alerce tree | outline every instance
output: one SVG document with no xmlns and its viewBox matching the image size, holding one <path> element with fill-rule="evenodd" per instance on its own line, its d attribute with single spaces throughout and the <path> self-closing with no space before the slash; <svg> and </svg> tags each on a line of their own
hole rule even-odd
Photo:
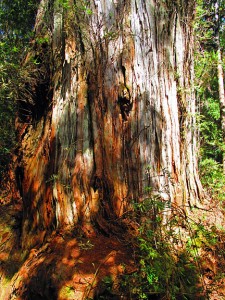
<svg viewBox="0 0 225 300">
<path fill-rule="evenodd" d="M 193 87 L 193 37 L 192 26 L 195 1 L 125 1 L 97 0 L 87 1 L 41 0 L 35 27 L 35 37 L 32 48 L 26 59 L 27 64 L 35 62 L 32 80 L 27 82 L 27 88 L 32 96 L 20 102 L 17 124 L 21 144 L 16 172 L 24 204 L 23 229 L 23 247 L 31 247 L 37 240 L 36 233 L 40 241 L 55 228 L 67 228 L 82 224 L 84 230 L 89 233 L 97 229 L 107 234 L 117 232 L 123 221 L 124 213 L 131 208 L 132 201 L 138 202 L 149 196 L 149 191 L 174 205 L 186 207 L 195 205 L 201 197 L 202 189 L 198 178 L 195 111 L 195 99 Z"/>
</svg>

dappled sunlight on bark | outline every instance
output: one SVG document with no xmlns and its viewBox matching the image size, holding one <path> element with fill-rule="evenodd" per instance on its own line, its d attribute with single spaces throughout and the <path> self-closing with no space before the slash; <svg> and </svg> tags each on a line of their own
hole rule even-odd
<svg viewBox="0 0 225 300">
<path fill-rule="evenodd" d="M 124 238 L 125 233 L 130 237 L 139 230 L 139 221 L 132 220 L 134 205 L 152 197 L 162 203 L 168 203 L 168 211 L 165 215 L 165 221 L 175 206 L 181 206 L 184 211 L 199 203 L 203 194 L 197 171 L 197 156 L 195 113 L 195 100 L 193 88 L 193 41 L 192 37 L 193 1 L 120 1 L 95 0 L 89 1 L 58 1 L 42 0 L 35 27 L 33 46 L 25 61 L 27 65 L 33 57 L 42 59 L 39 68 L 45 65 L 45 82 L 36 83 L 33 107 L 29 116 L 22 116 L 21 112 L 31 108 L 26 99 L 20 103 L 16 124 L 18 135 L 18 147 L 15 162 L 17 183 L 23 203 L 20 240 L 22 253 L 28 255 L 20 260 L 21 265 L 11 280 L 11 300 L 59 299 L 84 300 L 90 297 L 98 297 L 105 292 L 104 277 L 111 276 L 115 284 L 122 273 L 126 271 L 126 264 L 133 271 L 133 247 Z M 0 257 L 4 263 L 8 259 L 3 252 Z M 43 46 L 40 38 L 42 34 L 47 40 Z M 115 286 L 115 297 L 120 296 Z"/>
<path fill-rule="evenodd" d="M 194 122 L 192 115 L 195 109 L 194 93 L 192 89 L 193 69 L 191 58 L 192 52 L 191 28 L 192 16 L 192 3 L 188 4 L 186 14 L 176 8 L 176 4 L 169 3 L 156 6 L 152 1 L 147 6 L 144 2 L 112 3 L 93 1 L 90 5 L 91 14 L 80 13 L 63 7 L 58 3 L 52 8 L 53 28 L 53 35 L 48 54 L 52 69 L 50 78 L 52 91 L 49 106 L 45 106 L 43 116 L 27 124 L 21 136 L 19 167 L 21 175 L 21 193 L 23 197 L 24 207 L 23 235 L 24 245 L 32 245 L 32 242 L 27 243 L 35 231 L 43 228 L 47 235 L 54 229 L 80 224 L 93 231 L 96 226 L 107 234 L 113 230 L 116 220 L 128 210 L 132 201 L 139 201 L 149 196 L 145 189 L 150 187 L 154 193 L 166 194 L 171 203 L 176 202 L 182 205 L 192 205 L 201 198 L 202 190 L 197 174 L 197 163 L 194 155 L 197 150 L 195 142 Z M 23 127 L 17 120 L 18 131 Z M 186 23 L 184 27 L 183 18 Z"/>
</svg>

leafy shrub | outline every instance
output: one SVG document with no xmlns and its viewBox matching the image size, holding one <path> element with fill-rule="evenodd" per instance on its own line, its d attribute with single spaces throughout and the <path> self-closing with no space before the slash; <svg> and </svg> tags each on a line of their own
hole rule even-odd
<svg viewBox="0 0 225 300">
<path fill-rule="evenodd" d="M 201 161 L 200 162 L 200 171 L 201 179 L 202 183 L 211 195 L 212 197 L 221 201 L 225 201 L 225 177 L 223 173 L 223 169 L 222 165 L 213 159 L 211 158 L 207 158 Z"/>
<path fill-rule="evenodd" d="M 4 67 L 0 64 L 0 121 L 1 125 L 0 130 L 0 180 L 3 175 L 4 171 L 6 170 L 11 158 L 11 152 L 14 147 L 15 143 L 15 126 L 14 122 L 15 110 L 15 103 L 13 97 L 11 88 L 12 88 L 9 75 L 9 68 Z M 15 68 L 10 68 L 13 69 Z"/>
<path fill-rule="evenodd" d="M 164 225 L 163 216 L 165 209 L 168 211 L 169 207 L 167 203 L 156 197 L 151 197 L 136 205 L 136 214 L 141 221 L 138 234 L 134 239 L 136 262 L 139 269 L 132 274 L 124 276 L 122 282 L 123 289 L 127 290 L 131 299 L 165 299 L 169 300 L 176 299 L 201 299 L 199 295 L 200 291 L 199 284 L 199 278 L 200 276 L 198 267 L 196 263 L 196 259 L 190 250 L 183 247 L 180 251 L 178 245 L 181 241 L 176 232 L 180 222 L 184 221 L 181 217 L 173 218 Z"/>
<path fill-rule="evenodd" d="M 24 0 L 17 0 L 13 1 L 9 0 L 2 0 L 0 3 L 0 121 L 1 125 L 0 130 L 0 180 L 8 167 L 15 144 L 15 126 L 16 102 L 18 98 L 18 94 L 21 84 L 21 61 L 24 56 L 25 50 L 29 45 L 29 41 L 32 35 L 32 31 L 34 24 L 38 3 L 33 0 L 26 1 Z"/>
</svg>

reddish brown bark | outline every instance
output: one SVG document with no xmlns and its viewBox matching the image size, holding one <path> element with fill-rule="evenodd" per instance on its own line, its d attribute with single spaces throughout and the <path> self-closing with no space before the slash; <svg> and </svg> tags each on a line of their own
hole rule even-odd
<svg viewBox="0 0 225 300">
<path fill-rule="evenodd" d="M 131 207 L 132 201 L 140 201 L 149 196 L 145 188 L 152 187 L 152 194 L 160 196 L 164 200 L 184 206 L 195 205 L 201 196 L 201 187 L 197 172 L 195 130 L 195 101 L 192 87 L 193 73 L 192 50 L 193 43 L 192 34 L 193 1 L 181 1 L 179 6 L 171 1 L 163 2 L 145 1 L 90 1 L 90 7 L 86 8 L 78 1 L 73 9 L 72 1 L 63 7 L 56 0 L 53 5 L 47 1 L 42 1 L 42 10 L 35 26 L 38 37 L 44 33 L 49 39 L 48 50 L 45 54 L 50 65 L 50 73 L 46 85 L 49 90 L 44 93 L 39 92 L 29 123 L 19 120 L 20 125 L 26 123 L 21 139 L 20 155 L 18 159 L 17 177 L 20 182 L 24 206 L 23 233 L 23 247 L 30 247 L 37 242 L 36 235 L 41 242 L 52 229 L 80 226 L 89 233 L 97 228 L 107 234 L 118 230 L 123 222 L 123 216 Z M 43 28 L 43 15 L 50 16 L 47 33 Z"/>
</svg>

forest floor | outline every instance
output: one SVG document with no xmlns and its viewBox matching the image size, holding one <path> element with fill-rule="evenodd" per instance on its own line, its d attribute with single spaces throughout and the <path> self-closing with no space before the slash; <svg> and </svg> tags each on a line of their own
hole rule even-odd
<svg viewBox="0 0 225 300">
<path fill-rule="evenodd" d="M 121 296 L 120 275 L 125 274 L 131 274 L 136 270 L 134 252 L 131 244 L 114 236 L 109 237 L 94 234 L 88 238 L 78 234 L 76 231 L 56 231 L 40 246 L 29 251 L 22 251 L 20 243 L 22 214 L 22 209 L 20 201 L 14 203 L 1 201 L 0 206 L 0 300 L 75 300 L 98 299 L 130 299 Z M 200 221 L 204 228 L 210 228 L 213 233 L 209 239 L 216 238 L 216 243 L 207 243 L 207 239 L 201 239 L 201 246 L 199 264 L 201 270 L 203 283 L 205 290 L 209 291 L 206 300 L 225 300 L 225 294 L 225 218 L 218 203 L 208 202 L 208 206 L 197 208 L 198 213 L 193 214 L 193 218 L 196 222 Z"/>
<path fill-rule="evenodd" d="M 225 217 L 223 204 L 219 201 L 211 199 L 205 199 L 205 200 L 200 207 L 197 207 L 190 216 L 191 219 L 203 229 L 198 232 L 193 233 L 196 245 L 199 249 L 198 252 L 199 260 L 198 264 L 201 272 L 202 279 L 202 283 L 204 288 L 207 292 L 207 300 L 225 300 Z"/>
<path fill-rule="evenodd" d="M 62 231 L 55 232 L 48 238 L 44 244 L 39 247 L 23 252 L 20 245 L 21 212 L 21 207 L 19 203 L 1 203 L 0 208 L 0 300 L 14 299 L 29 300 L 53 299 L 66 300 L 107 299 L 121 299 L 118 295 L 118 281 L 121 274 L 128 274 L 134 271 L 133 251 L 128 245 L 114 236 L 108 237 L 94 234 L 88 238 L 80 235 L 75 231 Z"/>
</svg>

